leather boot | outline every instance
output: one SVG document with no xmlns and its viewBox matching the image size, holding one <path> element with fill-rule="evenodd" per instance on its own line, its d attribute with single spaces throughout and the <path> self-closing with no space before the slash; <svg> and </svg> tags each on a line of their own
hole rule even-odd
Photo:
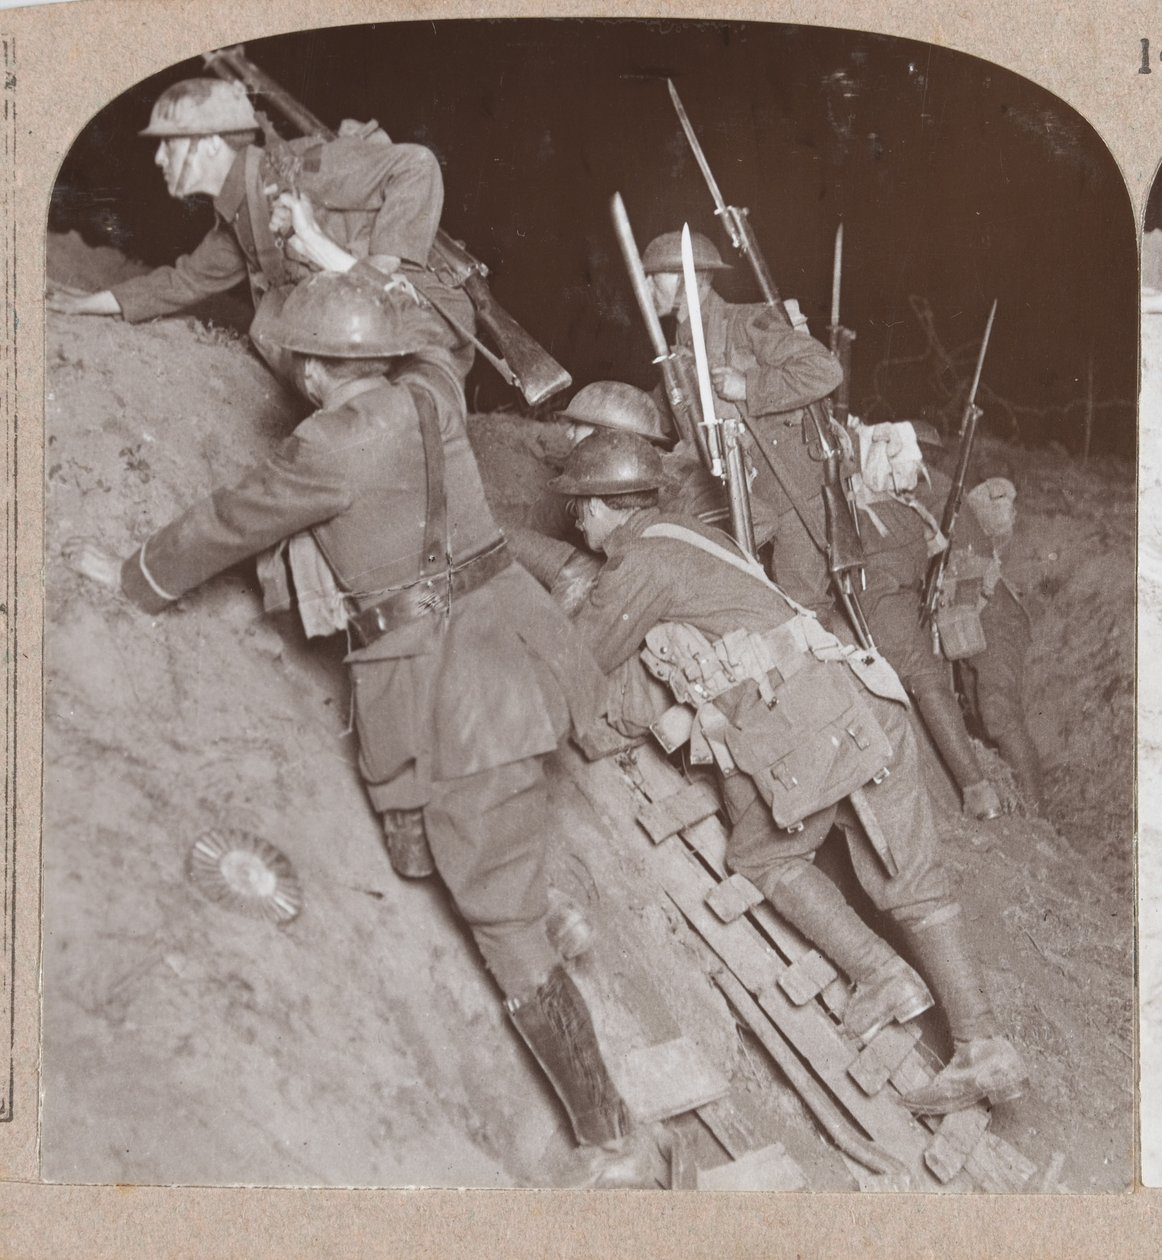
<svg viewBox="0 0 1162 1260">
<path fill-rule="evenodd" d="M 870 978 L 857 984 L 843 1012 L 843 1023 L 850 1033 L 867 1043 L 889 1022 L 905 1023 L 917 1017 L 933 1005 L 933 998 L 920 976 L 901 958 L 895 957 L 878 968 Z"/>
<path fill-rule="evenodd" d="M 1003 1037 L 993 1036 L 956 1044 L 953 1058 L 928 1084 L 904 1095 L 905 1105 L 917 1115 L 945 1115 L 986 1101 L 991 1106 L 1020 1097 L 1029 1087 L 1028 1070 L 1017 1050 Z"/>
<path fill-rule="evenodd" d="M 855 984 L 844 1013 L 844 1025 L 851 1034 L 867 1042 L 892 1019 L 902 1022 L 914 1018 L 932 1005 L 932 998 L 920 977 L 853 911 L 833 882 L 813 865 L 803 861 L 789 878 L 784 878 L 766 891 L 767 898 L 780 914 L 822 950 Z"/>
<path fill-rule="evenodd" d="M 505 1003 L 512 1022 L 548 1077 L 566 1109 L 579 1144 L 600 1145 L 616 1141 L 629 1132 L 632 1119 L 607 1070 L 585 1000 L 563 967 L 555 967 L 542 985 L 524 997 L 510 997 Z"/>
<path fill-rule="evenodd" d="M 980 819 L 992 819 L 1001 815 L 999 798 L 983 772 L 973 748 L 954 694 L 949 687 L 929 686 L 915 691 L 914 699 L 925 725 L 945 764 L 961 791 L 965 811 Z"/>
<path fill-rule="evenodd" d="M 998 1102 L 1019 1096 L 1028 1086 L 1028 1073 L 1020 1056 L 1008 1041 L 1000 1036 L 981 972 L 965 936 L 960 906 L 949 902 L 918 923 L 905 925 L 915 956 L 945 1014 L 955 1046 L 953 1059 L 929 1084 L 904 1096 L 905 1104 L 920 1114 L 946 1114 L 985 1100 Z"/>
<path fill-rule="evenodd" d="M 406 878 L 416 879 L 431 876 L 435 870 L 435 865 L 427 840 L 422 809 L 403 810 L 386 810 L 383 815 L 383 825 L 385 844 L 391 864 L 396 873 Z"/>
<path fill-rule="evenodd" d="M 1036 809 L 1041 806 L 1041 771 L 1039 755 L 1031 737 L 1024 725 L 1017 725 L 996 740 L 1001 755 L 1012 770 L 1023 799 L 1028 807 Z"/>
<path fill-rule="evenodd" d="M 857 985 L 870 981 L 884 965 L 897 958 L 890 946 L 872 931 L 847 902 L 834 882 L 806 860 L 797 863 L 783 878 L 766 884 L 761 890 L 778 913 L 802 933 Z"/>
</svg>

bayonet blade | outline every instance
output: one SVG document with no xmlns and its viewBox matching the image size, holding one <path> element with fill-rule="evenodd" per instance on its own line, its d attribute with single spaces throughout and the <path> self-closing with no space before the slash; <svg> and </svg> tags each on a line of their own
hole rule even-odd
<svg viewBox="0 0 1162 1260">
<path fill-rule="evenodd" d="M 971 389 L 967 399 L 970 407 L 974 404 L 982 373 L 986 353 L 997 308 L 998 300 L 994 299 L 989 314 L 977 359 Z"/>
<path fill-rule="evenodd" d="M 840 302 L 843 248 L 843 225 L 841 221 L 837 229 L 834 248 L 831 314 L 831 328 L 837 331 L 833 334 L 837 337 L 840 317 Z"/>
<path fill-rule="evenodd" d="M 720 479 L 724 474 L 721 457 L 718 453 L 719 444 L 713 441 L 711 430 L 719 423 L 716 412 L 715 398 L 712 386 L 704 333 L 689 224 L 684 224 L 682 231 L 682 259 L 688 318 L 695 361 L 702 415 L 702 424 L 707 430 L 708 445 L 712 453 L 711 473 Z"/>
<path fill-rule="evenodd" d="M 611 210 L 616 234 L 632 285 L 657 361 L 668 354 L 669 349 L 667 345 L 630 221 L 620 192 L 615 192 L 611 202 Z"/>
<path fill-rule="evenodd" d="M 734 237 L 734 229 L 728 208 L 677 92 L 671 80 L 667 79 L 667 84 L 673 105 L 694 157 L 712 196 L 718 214 L 731 234 L 735 249 L 739 247 Z"/>
</svg>

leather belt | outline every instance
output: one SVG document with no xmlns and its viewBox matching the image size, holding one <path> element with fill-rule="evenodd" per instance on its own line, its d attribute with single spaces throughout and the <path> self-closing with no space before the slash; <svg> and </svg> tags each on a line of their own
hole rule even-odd
<svg viewBox="0 0 1162 1260">
<path fill-rule="evenodd" d="M 450 612 L 453 599 L 470 593 L 511 565 L 512 557 L 504 540 L 500 540 L 489 547 L 453 565 L 450 569 L 440 571 L 393 592 L 377 603 L 351 616 L 347 624 L 360 648 L 369 646 L 382 636 L 406 624 L 433 614 L 444 616 Z"/>
</svg>

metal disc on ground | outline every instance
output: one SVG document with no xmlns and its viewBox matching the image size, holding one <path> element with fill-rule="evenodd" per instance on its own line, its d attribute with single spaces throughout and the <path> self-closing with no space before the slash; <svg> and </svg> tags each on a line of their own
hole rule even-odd
<svg viewBox="0 0 1162 1260">
<path fill-rule="evenodd" d="M 262 839 L 247 832 L 213 830 L 201 836 L 190 851 L 187 865 L 189 878 L 204 896 L 225 908 L 280 924 L 288 923 L 298 915 L 302 905 L 302 889 L 291 863 L 282 852 Z"/>
</svg>

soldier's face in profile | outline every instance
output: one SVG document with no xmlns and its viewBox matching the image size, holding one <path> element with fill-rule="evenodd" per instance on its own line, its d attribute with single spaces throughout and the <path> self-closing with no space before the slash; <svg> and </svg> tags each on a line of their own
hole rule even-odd
<svg viewBox="0 0 1162 1260">
<path fill-rule="evenodd" d="M 682 278 L 678 273 L 666 272 L 659 272 L 648 275 L 648 280 L 656 312 L 660 317 L 671 314 L 677 305 L 682 282 Z"/>
<path fill-rule="evenodd" d="M 208 154 L 207 137 L 194 137 L 180 136 L 161 139 L 155 155 L 155 163 L 162 171 L 168 193 L 171 197 L 180 198 L 196 192 L 218 191 L 204 186 Z"/>
</svg>

